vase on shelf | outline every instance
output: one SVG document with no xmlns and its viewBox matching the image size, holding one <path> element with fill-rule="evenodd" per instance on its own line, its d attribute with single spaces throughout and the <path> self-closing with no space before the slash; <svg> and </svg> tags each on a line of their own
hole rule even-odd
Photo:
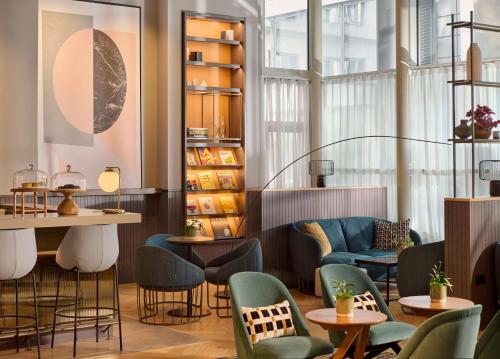
<svg viewBox="0 0 500 359">
<path fill-rule="evenodd" d="M 484 128 L 477 125 L 475 125 L 475 139 L 486 139 L 490 138 L 492 129 L 490 128 Z"/>
<path fill-rule="evenodd" d="M 224 116 L 221 116 L 220 121 L 219 119 L 218 132 L 218 136 L 219 138 L 223 138 L 225 137 L 226 127 Z"/>
<path fill-rule="evenodd" d="M 464 119 L 460 120 L 460 125 L 456 126 L 455 129 L 455 136 L 461 139 L 466 139 L 470 137 L 472 133 L 472 129 L 470 125 L 468 125 L 469 120 L 467 119 Z"/>
<path fill-rule="evenodd" d="M 475 81 L 482 81 L 482 56 L 481 51 L 477 43 L 471 43 L 467 51 L 467 81 L 472 79 L 471 75 L 473 75 Z M 472 70 L 471 67 L 471 61 L 472 63 Z"/>
</svg>

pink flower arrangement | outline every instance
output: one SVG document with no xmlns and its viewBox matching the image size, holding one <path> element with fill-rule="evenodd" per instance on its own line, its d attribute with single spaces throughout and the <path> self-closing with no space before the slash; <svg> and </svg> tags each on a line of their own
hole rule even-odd
<svg viewBox="0 0 500 359">
<path fill-rule="evenodd" d="M 494 118 L 495 113 L 487 106 L 477 105 L 476 109 L 473 114 L 471 110 L 467 112 L 466 117 L 472 119 L 472 114 L 474 118 L 474 122 L 475 126 L 486 129 L 491 129 L 496 127 L 500 122 L 499 120 L 495 121 Z"/>
</svg>

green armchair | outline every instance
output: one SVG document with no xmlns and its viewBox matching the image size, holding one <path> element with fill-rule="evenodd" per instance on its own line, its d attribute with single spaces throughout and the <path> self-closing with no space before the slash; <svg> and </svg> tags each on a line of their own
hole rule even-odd
<svg viewBox="0 0 500 359">
<path fill-rule="evenodd" d="M 380 310 L 387 315 L 387 322 L 372 326 L 370 329 L 367 347 L 368 355 L 364 358 L 372 358 L 384 351 L 390 348 L 397 354 L 401 349 L 398 342 L 410 338 L 417 328 L 406 323 L 395 321 L 387 305 L 369 276 L 359 268 L 345 264 L 330 264 L 322 267 L 320 271 L 321 285 L 325 307 L 330 308 L 335 308 L 335 303 L 334 299 L 336 291 L 332 284 L 334 280 L 345 281 L 354 285 L 353 292 L 356 296 L 369 290 L 374 297 Z M 336 331 L 329 332 L 331 342 L 337 347 L 339 347 L 345 335 L 344 332 Z"/>
<path fill-rule="evenodd" d="M 319 338 L 311 337 L 306 325 L 294 300 L 286 287 L 276 278 L 268 274 L 255 272 L 242 272 L 230 276 L 229 285 L 231 296 L 232 318 L 238 359 L 261 358 L 269 359 L 288 358 L 312 358 L 333 353 L 333 345 Z M 297 336 L 292 336 L 262 340 L 254 345 L 250 341 L 240 309 L 242 307 L 253 307 L 266 306 L 278 303 L 285 300 L 289 301 Z"/>
<path fill-rule="evenodd" d="M 486 328 L 484 332 L 480 338 L 476 346 L 474 355 L 474 359 L 484 359 L 497 358 L 500 354 L 500 311 L 498 311 Z"/>
<path fill-rule="evenodd" d="M 437 359 L 473 358 L 476 339 L 478 334 L 480 321 L 481 305 L 477 305 L 470 308 L 445 312 L 434 316 L 423 323 L 409 340 L 398 355 L 397 359 L 416 359 L 420 358 Z M 499 355 L 495 355 L 486 358 L 495 358 Z"/>
</svg>

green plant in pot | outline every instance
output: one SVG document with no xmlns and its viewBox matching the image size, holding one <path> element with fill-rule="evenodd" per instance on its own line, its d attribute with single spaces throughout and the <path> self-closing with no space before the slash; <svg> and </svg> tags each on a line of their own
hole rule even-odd
<svg viewBox="0 0 500 359">
<path fill-rule="evenodd" d="M 354 285 L 346 282 L 347 281 L 340 281 L 334 280 L 333 284 L 336 291 L 336 312 L 338 317 L 353 317 L 353 312 L 354 300 L 352 291 L 350 288 L 354 287 Z"/>
<path fill-rule="evenodd" d="M 429 281 L 431 303 L 442 303 L 446 301 L 447 295 L 447 289 L 452 290 L 452 285 L 450 281 L 446 274 L 442 269 L 442 265 L 440 261 L 439 263 L 434 265 L 432 269 L 432 273 L 430 275 L 430 283 Z"/>
<path fill-rule="evenodd" d="M 186 221 L 185 230 L 185 235 L 189 237 L 195 237 L 198 233 L 200 231 L 203 229 L 203 224 L 199 221 L 195 219 L 190 219 Z"/>
<path fill-rule="evenodd" d="M 397 254 L 398 258 L 400 254 L 404 249 L 415 246 L 414 245 L 414 243 L 408 235 L 406 238 L 400 239 L 396 241 Z"/>
</svg>

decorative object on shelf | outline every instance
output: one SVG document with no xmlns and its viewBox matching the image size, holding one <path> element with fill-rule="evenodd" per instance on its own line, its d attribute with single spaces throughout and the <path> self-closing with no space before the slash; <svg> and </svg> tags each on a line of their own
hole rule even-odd
<svg viewBox="0 0 500 359">
<path fill-rule="evenodd" d="M 408 235 L 407 237 L 396 242 L 397 254 L 398 257 L 403 250 L 407 248 L 415 246 L 414 245 L 414 243 Z"/>
<path fill-rule="evenodd" d="M 225 213 L 231 214 L 232 213 L 237 213 L 238 211 L 234 198 L 231 196 L 221 196 L 219 199 L 222 210 Z"/>
<path fill-rule="evenodd" d="M 211 222 L 212 229 L 214 233 L 214 237 L 217 239 L 225 239 L 230 238 L 232 237 L 232 233 L 228 220 L 225 218 L 213 218 L 209 221 Z"/>
<path fill-rule="evenodd" d="M 200 85 L 202 87 L 207 87 L 208 85 L 206 81 L 204 80 L 203 80 Z"/>
<path fill-rule="evenodd" d="M 190 52 L 190 51 L 189 47 L 186 47 L 186 58 L 189 58 Z"/>
<path fill-rule="evenodd" d="M 218 126 L 217 135 L 219 138 L 224 138 L 226 137 L 225 132 L 226 134 L 226 124 L 224 118 L 224 116 L 221 116 L 219 120 Z"/>
<path fill-rule="evenodd" d="M 30 164 L 27 169 L 25 169 L 15 172 L 13 178 L 13 187 L 11 190 L 13 201 L 13 217 L 16 218 L 17 208 L 17 195 L 19 194 L 21 198 L 21 214 L 24 218 L 25 213 L 42 213 L 47 214 L 47 193 L 49 192 L 48 183 L 48 176 L 45 171 L 35 170 L 33 164 Z M 25 194 L 27 193 L 33 194 L 33 207 L 25 207 Z M 40 192 L 43 196 L 43 207 L 38 208 L 38 195 Z"/>
<path fill-rule="evenodd" d="M 203 56 L 202 52 L 198 51 L 193 51 L 189 53 L 189 60 L 192 61 L 202 62 L 203 60 Z"/>
<path fill-rule="evenodd" d="M 126 211 L 120 208 L 121 186 L 121 173 L 119 167 L 106 167 L 104 171 L 100 175 L 98 179 L 98 183 L 100 188 L 105 192 L 109 193 L 116 192 L 117 196 L 117 208 L 111 209 L 103 209 L 102 211 L 106 214 L 124 214 Z"/>
<path fill-rule="evenodd" d="M 325 177 L 330 176 L 334 174 L 334 160 L 311 160 L 309 163 L 309 172 L 310 176 L 317 176 L 317 187 L 325 187 L 326 185 L 325 181 Z"/>
<path fill-rule="evenodd" d="M 474 111 L 470 110 L 466 113 L 467 118 L 473 119 L 475 135 L 475 139 L 488 139 L 491 135 L 492 129 L 496 127 L 500 122 L 500 121 L 495 121 L 494 118 L 495 113 L 487 106 L 482 106 L 478 104 Z"/>
<path fill-rule="evenodd" d="M 197 166 L 198 164 L 197 158 L 193 148 L 187 148 L 186 151 L 186 164 L 189 166 Z"/>
<path fill-rule="evenodd" d="M 186 219 L 185 230 L 185 235 L 189 237 L 195 237 L 200 234 L 200 233 L 204 228 L 203 223 L 195 219 L 188 219 L 187 221 Z"/>
<path fill-rule="evenodd" d="M 472 134 L 472 127 L 469 125 L 470 119 L 461 119 L 460 121 L 460 125 L 456 126 L 455 129 L 455 134 L 458 138 L 462 139 L 466 139 L 470 137 Z"/>
<path fill-rule="evenodd" d="M 236 166 L 237 164 L 234 154 L 234 152 L 230 149 L 226 149 L 228 150 L 219 150 L 218 153 L 220 160 L 222 165 L 232 166 Z"/>
<path fill-rule="evenodd" d="M 201 211 L 201 213 L 206 214 L 216 214 L 216 211 L 212 197 L 199 197 L 198 199 Z"/>
<path fill-rule="evenodd" d="M 190 138 L 207 139 L 208 137 L 208 128 L 188 128 L 187 131 L 187 137 Z"/>
<path fill-rule="evenodd" d="M 203 147 L 205 148 L 198 147 L 197 149 L 200 160 L 202 165 L 217 165 L 217 158 L 213 149 L 208 147 Z"/>
<path fill-rule="evenodd" d="M 494 130 L 493 132 L 492 130 L 492 135 L 493 139 L 497 139 L 496 140 L 500 139 L 500 131 L 498 130 Z"/>
<path fill-rule="evenodd" d="M 495 197 L 500 195 L 500 160 L 484 160 L 479 162 L 479 177 L 481 180 L 490 181 L 490 195 Z"/>
<path fill-rule="evenodd" d="M 186 202 L 186 207 L 187 215 L 195 215 L 199 214 L 198 208 L 196 203 L 198 202 L 195 200 L 188 199 Z"/>
<path fill-rule="evenodd" d="M 353 312 L 354 302 L 353 294 L 351 289 L 354 285 L 345 281 L 334 280 L 333 285 L 336 290 L 336 296 L 335 294 L 336 304 L 336 312 L 338 317 L 345 317 L 349 318 L 353 316 Z"/>
<path fill-rule="evenodd" d="M 219 184 L 220 189 L 236 189 L 238 188 L 236 182 L 235 182 L 233 174 L 229 173 L 217 173 Z"/>
<path fill-rule="evenodd" d="M 79 211 L 78 205 L 77 204 L 72 197 L 76 193 L 86 191 L 86 178 L 79 172 L 72 171 L 70 165 L 66 165 L 66 172 L 60 172 L 53 175 L 51 181 L 53 191 L 63 194 L 65 198 L 59 205 L 56 212 L 61 215 L 77 215 Z"/>
<path fill-rule="evenodd" d="M 217 188 L 214 177 L 212 171 L 207 171 L 203 172 L 199 172 L 198 175 L 200 183 L 201 189 L 204 190 L 216 190 Z"/>
<path fill-rule="evenodd" d="M 474 81 L 482 81 L 482 56 L 480 48 L 477 43 L 471 43 L 467 51 L 467 80 L 472 80 L 472 74 Z M 471 71 L 471 61 L 473 69 Z"/>
<path fill-rule="evenodd" d="M 192 174 L 187 174 L 186 179 L 186 187 L 187 191 L 198 191 L 199 189 L 198 183 L 197 180 L 196 175 Z"/>
<path fill-rule="evenodd" d="M 226 40 L 234 40 L 234 30 L 223 30 L 225 31 L 221 31 L 221 39 Z"/>
<path fill-rule="evenodd" d="M 430 275 L 430 279 L 429 283 L 431 303 L 442 303 L 446 302 L 447 294 L 447 289 L 452 290 L 452 285 L 450 281 L 446 274 L 442 269 L 442 263 L 440 262 L 434 265 L 432 269 L 432 273 Z"/>
<path fill-rule="evenodd" d="M 192 86 L 198 86 L 199 84 L 199 80 L 197 78 L 193 78 L 192 81 Z"/>
</svg>

